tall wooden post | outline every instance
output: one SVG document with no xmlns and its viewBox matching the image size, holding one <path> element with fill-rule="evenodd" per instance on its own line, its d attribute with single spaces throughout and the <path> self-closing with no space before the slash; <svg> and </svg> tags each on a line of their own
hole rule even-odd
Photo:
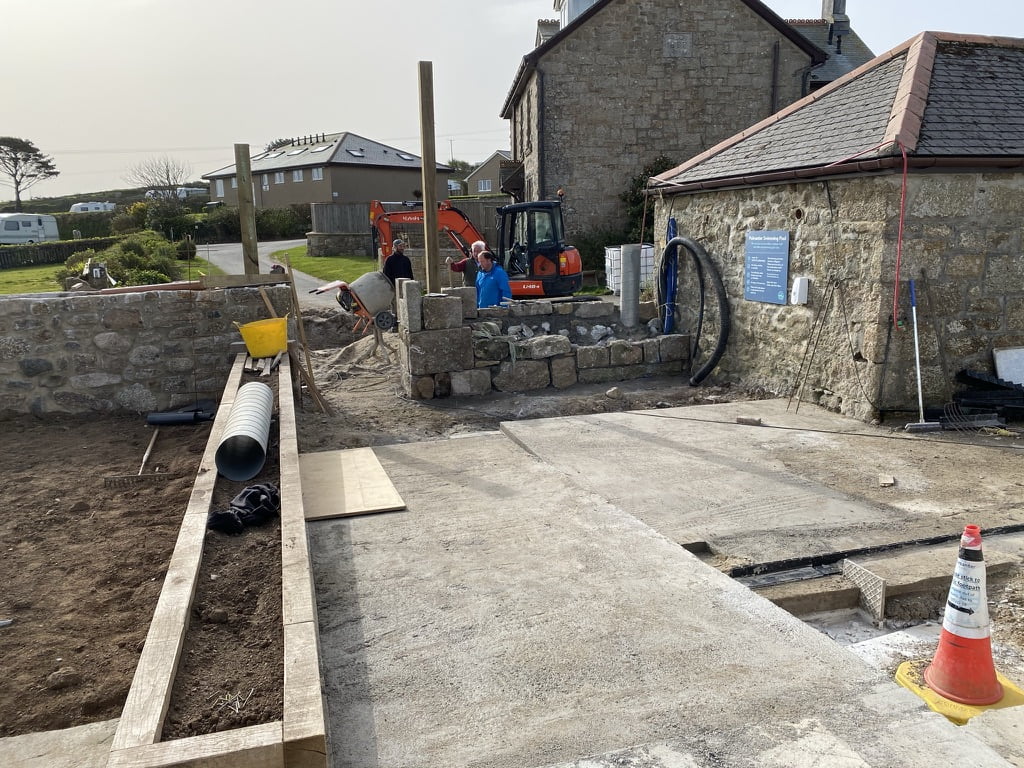
<svg viewBox="0 0 1024 768">
<path fill-rule="evenodd" d="M 422 60 L 419 64 L 419 80 L 421 127 L 422 186 L 424 212 L 424 226 L 426 289 L 427 293 L 438 293 L 441 289 L 438 272 L 438 267 L 440 262 L 438 228 L 438 203 L 436 191 L 436 161 L 432 72 L 432 62 Z"/>
<path fill-rule="evenodd" d="M 248 144 L 234 144 L 240 226 L 243 250 L 244 275 L 254 275 L 259 274 L 259 270 L 255 214 L 249 146 Z"/>
</svg>

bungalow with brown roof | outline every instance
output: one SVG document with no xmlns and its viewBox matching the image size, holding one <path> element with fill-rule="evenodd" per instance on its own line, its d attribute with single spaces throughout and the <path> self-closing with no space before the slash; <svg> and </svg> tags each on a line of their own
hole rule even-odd
<svg viewBox="0 0 1024 768">
<path fill-rule="evenodd" d="M 731 315 L 729 340 L 717 372 L 780 395 L 792 395 L 865 420 L 896 413 L 916 422 L 919 416 L 909 280 L 914 280 L 920 329 L 920 364 L 925 406 L 939 407 L 952 403 L 961 371 L 998 372 L 993 359 L 1001 351 L 1024 346 L 1024 60 L 1024 40 L 925 32 L 829 85 L 651 181 L 649 192 L 656 197 L 656 232 L 665 233 L 669 219 L 707 251 L 722 276 Z M 793 283 L 809 286 L 806 303 L 792 303 Z M 711 306 L 705 327 L 713 327 L 717 309 Z"/>
</svg>

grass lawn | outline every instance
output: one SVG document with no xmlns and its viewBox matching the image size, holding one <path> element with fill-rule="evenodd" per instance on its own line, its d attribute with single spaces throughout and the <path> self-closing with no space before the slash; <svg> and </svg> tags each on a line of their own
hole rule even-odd
<svg viewBox="0 0 1024 768">
<path fill-rule="evenodd" d="M 271 259 L 283 262 L 287 258 L 293 269 L 318 278 L 326 282 L 340 279 L 350 283 L 367 272 L 376 271 L 378 267 L 376 259 L 364 256 L 333 256 L 315 257 L 307 256 L 307 246 L 298 246 L 272 253 Z"/>
<path fill-rule="evenodd" d="M 57 292 L 63 290 L 63 286 L 55 280 L 54 276 L 61 268 L 61 264 L 47 264 L 0 270 L 0 295 Z M 197 258 L 192 260 L 191 267 L 183 262 L 183 278 L 187 279 L 189 268 L 193 279 L 198 279 L 200 274 L 224 274 L 222 270 L 203 259 Z"/>
</svg>

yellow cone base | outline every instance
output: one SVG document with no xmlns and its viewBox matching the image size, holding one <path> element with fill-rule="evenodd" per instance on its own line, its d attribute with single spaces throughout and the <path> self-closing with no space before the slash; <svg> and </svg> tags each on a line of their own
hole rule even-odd
<svg viewBox="0 0 1024 768">
<path fill-rule="evenodd" d="M 990 705 L 976 706 L 962 704 L 945 698 L 928 687 L 923 675 L 924 669 L 932 662 L 929 660 L 903 662 L 899 666 L 895 676 L 896 682 L 924 700 L 930 709 L 946 717 L 957 725 L 964 725 L 972 718 L 987 710 L 998 709 L 1024 705 L 1024 691 L 996 671 L 996 678 L 1002 686 L 1004 694 L 1001 700 Z"/>
</svg>

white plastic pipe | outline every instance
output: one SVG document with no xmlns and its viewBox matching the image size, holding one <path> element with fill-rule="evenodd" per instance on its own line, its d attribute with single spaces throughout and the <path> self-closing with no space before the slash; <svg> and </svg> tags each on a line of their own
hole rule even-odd
<svg viewBox="0 0 1024 768">
<path fill-rule="evenodd" d="M 246 481 L 256 476 L 265 463 L 274 396 L 271 388 L 264 383 L 251 382 L 239 387 L 226 424 L 224 433 L 215 455 L 215 462 L 219 473 L 231 481 Z"/>
</svg>

